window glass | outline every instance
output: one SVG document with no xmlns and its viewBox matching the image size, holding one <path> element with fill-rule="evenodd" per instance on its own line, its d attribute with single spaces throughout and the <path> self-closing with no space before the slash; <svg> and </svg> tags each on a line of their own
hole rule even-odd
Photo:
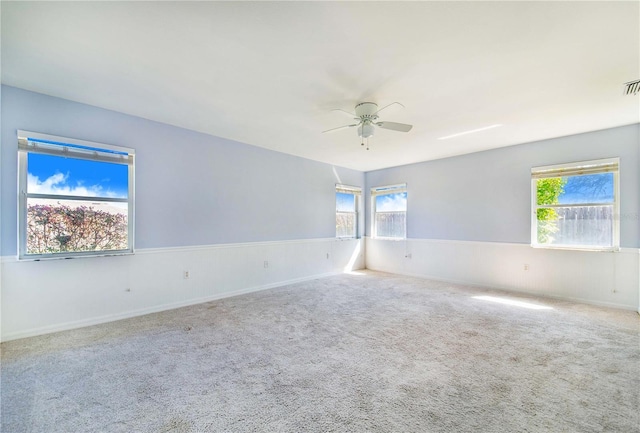
<svg viewBox="0 0 640 433">
<path fill-rule="evenodd" d="M 374 215 L 373 222 L 373 231 L 374 237 L 389 238 L 406 238 L 406 222 L 407 198 L 406 185 L 400 185 L 396 186 L 372 188 L 373 211 Z"/>
<path fill-rule="evenodd" d="M 376 212 L 405 212 L 406 210 L 407 195 L 406 191 L 401 193 L 396 193 L 380 195 L 376 196 Z"/>
<path fill-rule="evenodd" d="M 358 213 L 359 201 L 361 194 L 361 189 L 356 187 L 351 187 L 340 185 L 336 185 L 336 237 L 341 238 L 356 238 L 358 235 Z"/>
<path fill-rule="evenodd" d="M 27 198 L 27 254 L 43 254 L 90 251 L 126 250 L 128 246 L 128 212 L 126 204 L 119 203 L 90 202 L 75 200 L 68 200 L 33 198 Z"/>
<path fill-rule="evenodd" d="M 119 164 L 34 153 L 28 154 L 27 192 L 54 195 L 76 195 L 90 197 L 113 197 L 128 198 L 128 166 Z"/>
<path fill-rule="evenodd" d="M 346 193 L 338 192 L 336 195 L 336 211 L 341 212 L 355 212 L 355 206 L 356 198 L 355 194 Z"/>
<path fill-rule="evenodd" d="M 559 166 L 554 169 L 532 170 L 535 194 L 534 206 L 535 210 L 534 229 L 532 243 L 538 246 L 551 246 L 577 248 L 611 249 L 619 245 L 617 220 L 615 216 L 618 208 L 616 189 L 618 170 L 617 160 L 605 160 L 600 163 L 594 162 L 570 164 Z M 588 168 L 588 174 L 581 174 L 581 164 Z"/>
<path fill-rule="evenodd" d="M 49 140 L 30 138 L 29 133 L 40 137 L 44 135 L 19 131 L 19 173 L 20 179 L 19 214 L 19 257 L 32 259 L 133 252 L 133 150 L 104 145 L 102 149 L 96 144 L 92 147 L 65 142 L 59 136 Z"/>
<path fill-rule="evenodd" d="M 614 173 L 604 173 L 585 175 L 579 175 L 561 178 L 563 183 L 563 188 L 558 198 L 558 204 L 595 203 L 612 203 L 614 200 Z"/>
</svg>

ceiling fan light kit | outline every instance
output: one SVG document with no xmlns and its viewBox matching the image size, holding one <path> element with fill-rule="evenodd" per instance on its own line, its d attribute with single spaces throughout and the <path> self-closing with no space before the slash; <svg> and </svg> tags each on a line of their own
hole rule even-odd
<svg viewBox="0 0 640 433">
<path fill-rule="evenodd" d="M 368 138 L 374 135 L 374 127 L 371 123 L 367 123 L 358 127 L 358 136 L 364 138 Z"/>
<path fill-rule="evenodd" d="M 339 111 L 354 117 L 353 118 L 358 122 L 353 124 L 343 126 L 323 131 L 323 133 L 330 132 L 346 128 L 357 127 L 358 138 L 367 139 L 374 136 L 375 127 L 402 132 L 408 132 L 412 129 L 412 125 L 398 123 L 394 122 L 378 121 L 380 112 L 385 109 L 391 106 L 396 105 L 404 106 L 398 102 L 394 102 L 380 109 L 376 103 L 368 102 L 363 102 L 356 105 L 354 110 L 356 114 L 353 114 L 341 109 L 336 109 L 331 111 Z"/>
</svg>

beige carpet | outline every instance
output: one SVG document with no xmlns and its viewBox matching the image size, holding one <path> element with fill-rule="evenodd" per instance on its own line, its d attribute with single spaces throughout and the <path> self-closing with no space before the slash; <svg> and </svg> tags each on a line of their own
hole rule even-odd
<svg viewBox="0 0 640 433">
<path fill-rule="evenodd" d="M 2 344 L 1 388 L 2 432 L 541 432 L 640 432 L 640 320 L 637 313 L 529 297 L 367 271 L 361 275 L 342 275 L 99 326 L 10 342 Z M 515 306 L 496 301 L 519 301 Z"/>
</svg>

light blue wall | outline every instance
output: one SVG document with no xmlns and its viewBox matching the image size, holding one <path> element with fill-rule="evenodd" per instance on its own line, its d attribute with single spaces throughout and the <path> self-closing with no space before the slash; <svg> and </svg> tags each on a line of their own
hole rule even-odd
<svg viewBox="0 0 640 433">
<path fill-rule="evenodd" d="M 640 205 L 639 173 L 640 169 L 640 124 L 519 145 L 455 157 L 376 171 L 366 173 L 367 195 L 371 187 L 407 182 L 408 196 L 407 232 L 409 238 L 521 243 L 530 243 L 531 188 L 530 171 L 531 167 L 620 156 L 621 238 L 621 247 L 640 247 L 639 219 Z M 366 218 L 367 235 L 370 235 L 370 218 Z"/>
<path fill-rule="evenodd" d="M 335 182 L 363 187 L 366 174 L 336 166 L 337 179 L 332 166 L 107 110 L 2 85 L 1 162 L 1 256 L 16 254 L 17 174 L 16 133 L 18 129 L 136 148 L 136 248 L 153 248 L 278 240 L 325 238 L 335 236 Z M 366 173 L 367 211 L 369 207 L 368 189 L 374 186 L 408 183 L 408 238 L 524 243 L 530 243 L 530 168 L 536 166 L 619 156 L 621 160 L 621 246 L 639 247 L 640 177 L 640 124 L 548 140 L 455 157 Z M 366 229 L 369 235 L 370 221 L 367 214 Z"/>
<path fill-rule="evenodd" d="M 358 186 L 364 186 L 364 173 L 343 168 L 333 166 L 107 110 L 2 85 L 1 164 L 1 256 L 16 255 L 17 175 L 17 129 L 134 148 L 136 152 L 136 248 L 153 248 L 299 239 L 328 238 L 335 236 L 335 183 L 343 183 Z"/>
</svg>

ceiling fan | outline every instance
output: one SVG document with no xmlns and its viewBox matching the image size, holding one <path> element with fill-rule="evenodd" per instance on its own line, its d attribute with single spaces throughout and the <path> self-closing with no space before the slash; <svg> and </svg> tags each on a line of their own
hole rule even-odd
<svg viewBox="0 0 640 433">
<path fill-rule="evenodd" d="M 358 136 L 364 139 L 374 136 L 375 127 L 403 132 L 408 132 L 412 129 L 412 125 L 393 122 L 383 121 L 379 121 L 379 113 L 388 108 L 395 105 L 404 106 L 398 102 L 394 102 L 380 109 L 376 103 L 368 102 L 363 102 L 356 105 L 354 110 L 356 114 L 340 109 L 331 110 L 344 113 L 352 117 L 357 123 L 342 126 L 323 131 L 323 133 L 331 132 L 346 128 L 357 127 Z"/>
</svg>

